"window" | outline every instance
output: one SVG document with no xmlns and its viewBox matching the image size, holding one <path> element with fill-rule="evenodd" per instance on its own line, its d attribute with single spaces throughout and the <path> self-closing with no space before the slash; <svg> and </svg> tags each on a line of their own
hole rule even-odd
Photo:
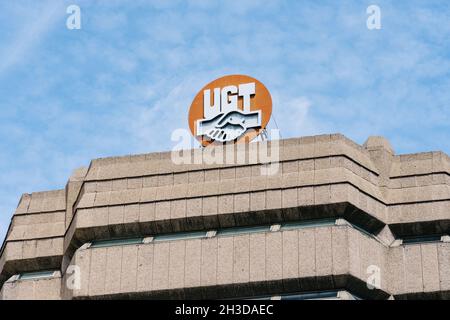
<svg viewBox="0 0 450 320">
<path fill-rule="evenodd" d="M 265 232 L 269 232 L 270 230 L 270 226 L 251 226 L 247 227 L 237 227 L 225 228 L 217 231 L 217 236 L 232 236 L 244 234 L 256 233 Z"/>
<path fill-rule="evenodd" d="M 54 276 L 55 271 L 53 270 L 51 271 L 41 271 L 31 272 L 21 273 L 18 278 L 18 280 L 33 280 L 37 279 L 50 278 Z"/>
<path fill-rule="evenodd" d="M 155 242 L 170 241 L 177 240 L 183 240 L 192 239 L 205 238 L 207 233 L 206 231 L 198 231 L 196 232 L 181 232 L 169 234 L 158 235 L 153 238 L 154 243 Z"/>
<path fill-rule="evenodd" d="M 305 293 L 291 294 L 281 295 L 281 300 L 318 300 L 333 299 L 337 299 L 338 297 L 338 292 L 336 291 L 327 291 L 323 292 L 317 292 Z"/>
<path fill-rule="evenodd" d="M 338 292 L 345 293 L 350 297 L 356 300 L 360 300 L 360 298 L 352 294 L 347 291 L 329 290 L 329 291 L 305 292 L 290 293 L 280 294 L 275 294 L 263 296 L 247 297 L 242 299 L 247 300 L 330 300 L 343 299 Z"/>
<path fill-rule="evenodd" d="M 127 239 L 117 239 L 105 240 L 95 241 L 91 244 L 90 248 L 98 248 L 116 246 L 129 245 L 138 244 L 142 244 L 143 242 L 143 238 L 129 238 Z"/>
<path fill-rule="evenodd" d="M 424 236 L 415 236 L 407 237 L 403 238 L 402 243 L 405 244 L 427 243 L 432 242 L 440 242 L 441 240 L 441 236 L 439 235 L 428 235 Z"/>
<path fill-rule="evenodd" d="M 293 222 L 283 223 L 281 226 L 281 230 L 288 230 L 306 228 L 318 227 L 331 226 L 335 225 L 336 221 L 336 219 L 320 219 L 316 220 L 312 220 L 304 221 Z"/>
</svg>

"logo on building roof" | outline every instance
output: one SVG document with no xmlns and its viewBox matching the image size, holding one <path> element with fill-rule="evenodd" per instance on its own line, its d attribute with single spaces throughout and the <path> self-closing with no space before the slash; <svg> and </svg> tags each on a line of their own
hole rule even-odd
<svg viewBox="0 0 450 320">
<path fill-rule="evenodd" d="M 229 75 L 215 80 L 206 85 L 196 96 L 191 105 L 189 113 L 189 126 L 192 133 L 201 143 L 204 146 L 214 143 L 239 142 L 249 142 L 259 135 L 266 127 L 271 115 L 272 109 L 272 102 L 270 94 L 266 87 L 259 81 L 251 77 L 243 75 Z"/>
</svg>

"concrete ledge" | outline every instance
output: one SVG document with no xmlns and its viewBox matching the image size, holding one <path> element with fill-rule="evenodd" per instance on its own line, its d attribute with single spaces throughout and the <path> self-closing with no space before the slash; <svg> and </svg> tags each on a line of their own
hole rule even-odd
<svg viewBox="0 0 450 320">
<path fill-rule="evenodd" d="M 267 296 L 281 294 L 286 294 L 296 292 L 302 293 L 315 292 L 319 289 L 311 285 L 319 283 L 327 284 L 320 287 L 321 291 L 341 290 L 351 295 L 355 295 L 361 298 L 368 299 L 385 300 L 390 296 L 379 290 L 372 291 L 367 289 L 361 281 L 353 276 L 344 274 L 344 275 L 325 276 L 312 278 L 277 280 L 269 282 L 250 282 L 246 284 L 233 284 L 227 285 L 189 288 L 181 289 L 163 290 L 151 292 L 131 292 L 112 295 L 104 295 L 88 297 L 76 297 L 75 299 L 80 300 L 93 299 L 91 300 L 140 299 L 169 300 L 186 299 L 190 300 L 219 299 L 240 299 L 251 298 L 255 296 Z M 293 286 L 286 290 L 285 282 L 292 282 Z"/>
<path fill-rule="evenodd" d="M 25 280 L 9 281 L 4 284 L 0 292 L 0 300 L 61 300 L 61 274 L 57 271 L 57 275 L 51 278 L 38 279 L 32 280 Z"/>
</svg>

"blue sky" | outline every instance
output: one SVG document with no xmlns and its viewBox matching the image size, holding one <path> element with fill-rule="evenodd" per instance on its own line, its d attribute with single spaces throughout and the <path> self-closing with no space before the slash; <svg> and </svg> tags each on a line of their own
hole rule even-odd
<svg viewBox="0 0 450 320">
<path fill-rule="evenodd" d="M 192 99 L 203 85 L 224 74 L 247 74 L 259 79 L 269 88 L 274 100 L 274 115 L 284 137 L 339 132 L 362 144 L 369 135 L 382 135 L 388 138 L 398 153 L 440 150 L 450 153 L 450 1 L 436 1 L 270 1 L 266 0 L 218 1 L 211 0 L 107 1 L 19 1 L 0 2 L 0 215 L 0 238 L 3 238 L 21 193 L 62 188 L 75 168 L 87 165 L 92 158 L 172 149 L 170 135 L 174 128 L 187 128 L 187 112 Z M 81 7 L 82 30 L 66 29 L 66 7 L 75 3 Z M 381 7 L 382 30 L 368 30 L 366 9 L 371 3 Z"/>
</svg>

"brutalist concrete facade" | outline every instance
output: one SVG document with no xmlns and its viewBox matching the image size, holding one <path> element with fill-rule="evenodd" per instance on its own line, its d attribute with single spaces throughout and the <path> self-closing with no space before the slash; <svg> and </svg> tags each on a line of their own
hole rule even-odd
<svg viewBox="0 0 450 320">
<path fill-rule="evenodd" d="M 450 299 L 450 194 L 450 158 L 442 152 L 396 155 L 383 137 L 370 137 L 363 147 L 338 134 L 280 140 L 280 166 L 277 174 L 269 176 L 261 175 L 261 163 L 234 165 L 174 165 L 168 152 L 93 160 L 88 168 L 78 169 L 70 178 L 64 190 L 24 194 L 13 217 L 0 256 L 0 298 L 5 299 L 200 298 L 226 298 L 272 296 L 295 293 L 338 291 L 337 298 L 396 299 Z M 251 233 L 237 227 L 270 226 L 269 230 Z M 123 239 L 114 245 L 94 245 L 98 240 Z M 155 241 L 161 235 L 181 235 L 178 239 Z M 32 277 L 34 271 L 53 271 L 43 277 Z M 371 276 L 377 276 L 379 287 L 368 286 Z M 209 231 L 203 238 L 189 237 L 197 231 Z M 326 221 L 333 223 L 302 225 L 305 221 Z M 221 237 L 220 230 L 239 230 Z M 288 221 L 301 227 L 283 228 Z M 126 239 L 143 238 L 138 244 Z M 71 276 L 80 275 L 75 282 Z M 205 152 L 200 149 L 191 152 Z"/>
</svg>

